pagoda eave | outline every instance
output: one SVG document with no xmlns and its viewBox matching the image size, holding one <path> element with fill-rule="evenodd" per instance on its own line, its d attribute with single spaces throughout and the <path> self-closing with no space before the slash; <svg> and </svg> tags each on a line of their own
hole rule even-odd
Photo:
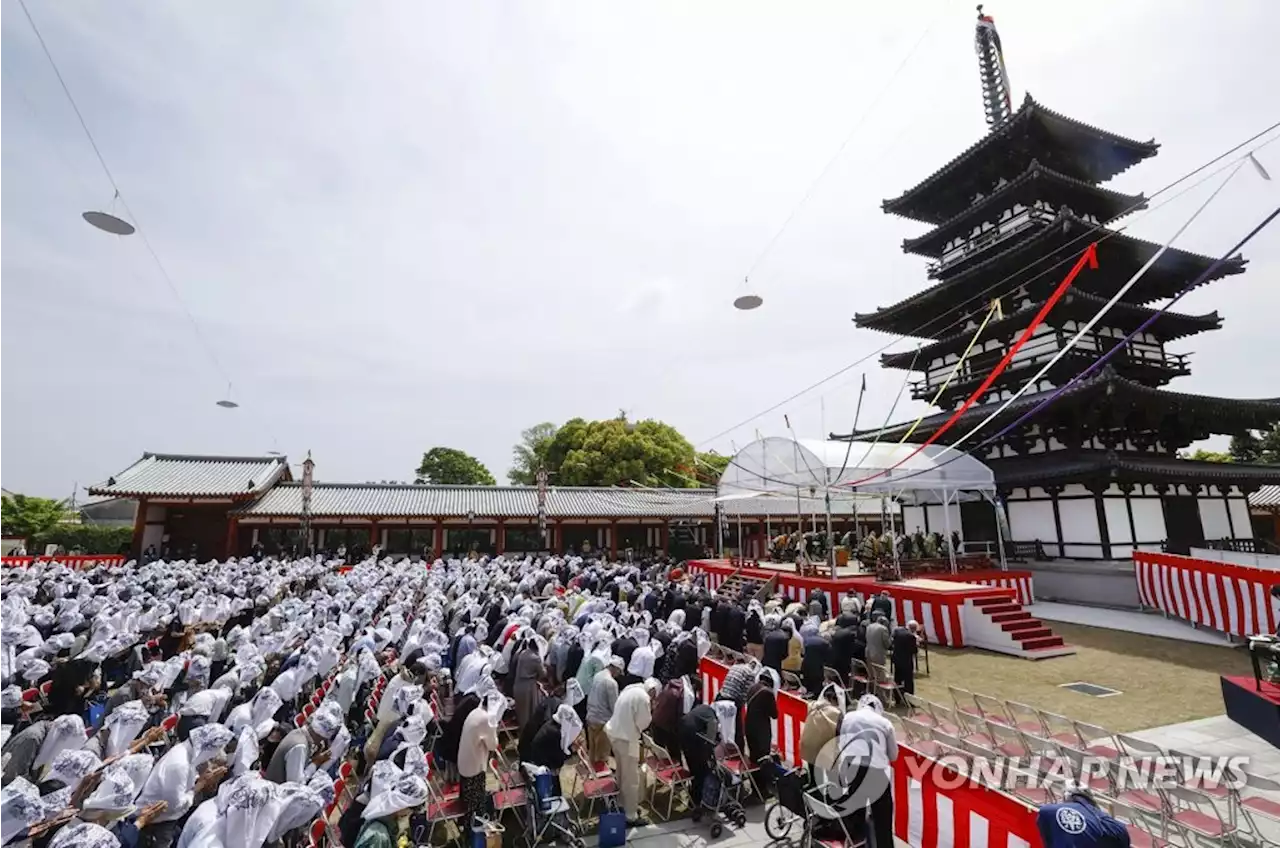
<svg viewBox="0 0 1280 848">
<path fill-rule="evenodd" d="M 984 168 L 988 174 L 1006 167 L 1012 160 L 1010 150 L 1034 132 L 1041 143 L 1042 155 L 1047 152 L 1044 144 L 1053 144 L 1062 158 L 1069 158 L 1085 172 L 1078 175 L 1090 182 L 1104 182 L 1158 152 L 1159 145 L 1152 140 L 1144 142 L 1123 137 L 1073 119 L 1038 104 L 1028 93 L 1016 113 L 934 173 L 898 197 L 881 201 L 884 212 L 939 225 L 972 203 L 974 184 L 984 178 Z M 1071 156 L 1070 150 L 1076 147 L 1086 147 L 1095 154 L 1082 159 Z"/>
<path fill-rule="evenodd" d="M 1123 486 L 1142 484 L 1174 484 L 1236 486 L 1246 491 L 1280 482 L 1280 466 L 1208 462 L 1175 457 L 1093 450 L 1089 451 L 1065 451 L 1002 459 L 988 460 L 999 489 L 1006 491 L 1013 488 L 1040 487 L 1078 483 L 1088 485 L 1113 482 Z"/>
</svg>

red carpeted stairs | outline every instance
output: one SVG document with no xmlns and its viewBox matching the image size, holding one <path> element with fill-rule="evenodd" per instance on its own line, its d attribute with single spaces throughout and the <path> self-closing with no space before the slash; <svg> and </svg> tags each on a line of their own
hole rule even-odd
<svg viewBox="0 0 1280 848">
<path fill-rule="evenodd" d="M 1065 645 L 1062 637 L 1055 635 L 1048 626 L 1028 613 L 1018 602 L 1003 597 L 975 598 L 972 603 L 985 614 L 1027 652 L 1031 654 L 1041 651 L 1058 653 Z"/>
</svg>

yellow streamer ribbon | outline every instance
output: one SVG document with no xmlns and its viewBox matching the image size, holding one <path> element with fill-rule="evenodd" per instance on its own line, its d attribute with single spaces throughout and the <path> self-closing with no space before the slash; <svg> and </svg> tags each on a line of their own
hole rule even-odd
<svg viewBox="0 0 1280 848">
<path fill-rule="evenodd" d="M 994 299 L 987 314 L 973 336 L 965 350 L 944 382 L 938 389 L 930 402 L 930 406 L 935 406 L 939 398 L 957 375 L 990 321 L 998 314 L 1003 317 L 1002 309 L 999 299 Z M 899 441 L 899 445 L 903 444 L 915 431 L 923 420 L 926 413 L 922 413 Z"/>
</svg>

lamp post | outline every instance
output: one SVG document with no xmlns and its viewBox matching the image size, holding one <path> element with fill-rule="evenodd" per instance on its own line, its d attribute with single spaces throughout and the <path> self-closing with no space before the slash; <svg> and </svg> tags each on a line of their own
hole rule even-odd
<svg viewBox="0 0 1280 848">
<path fill-rule="evenodd" d="M 301 520 L 303 549 L 309 554 L 312 548 L 311 539 L 311 504 L 313 484 L 314 463 L 309 450 L 307 456 L 302 465 L 303 470 L 302 487 L 302 513 Z"/>
</svg>

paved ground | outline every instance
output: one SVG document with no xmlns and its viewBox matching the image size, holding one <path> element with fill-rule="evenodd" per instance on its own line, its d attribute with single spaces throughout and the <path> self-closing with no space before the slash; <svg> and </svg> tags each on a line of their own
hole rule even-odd
<svg viewBox="0 0 1280 848">
<path fill-rule="evenodd" d="M 1249 761 L 1245 768 L 1250 772 L 1262 776 L 1280 780 L 1280 750 L 1222 714 L 1212 717 L 1144 730 L 1131 734 L 1136 737 L 1182 753 L 1223 757 L 1247 756 Z"/>
<path fill-rule="evenodd" d="M 1226 636 L 1215 631 L 1195 628 L 1185 622 L 1167 618 L 1163 614 L 1111 609 L 1043 601 L 1035 603 L 1027 608 L 1032 615 L 1046 622 L 1062 622 L 1209 645 L 1226 646 L 1231 644 Z"/>
<path fill-rule="evenodd" d="M 695 824 L 687 818 L 667 823 L 658 823 L 627 834 L 627 845 L 638 845 L 644 848 L 699 848 L 710 846 L 717 848 L 746 848 L 750 846 L 769 846 L 773 848 L 786 848 L 788 841 L 775 842 L 769 839 L 763 823 L 764 806 L 748 808 L 748 822 L 743 830 L 727 827 L 719 838 L 711 841 L 706 823 Z M 789 836 L 798 844 L 801 829 L 797 823 Z M 588 847 L 593 848 L 599 844 L 597 838 L 593 836 L 586 839 Z M 897 848 L 907 848 L 907 843 L 896 839 Z"/>
</svg>

